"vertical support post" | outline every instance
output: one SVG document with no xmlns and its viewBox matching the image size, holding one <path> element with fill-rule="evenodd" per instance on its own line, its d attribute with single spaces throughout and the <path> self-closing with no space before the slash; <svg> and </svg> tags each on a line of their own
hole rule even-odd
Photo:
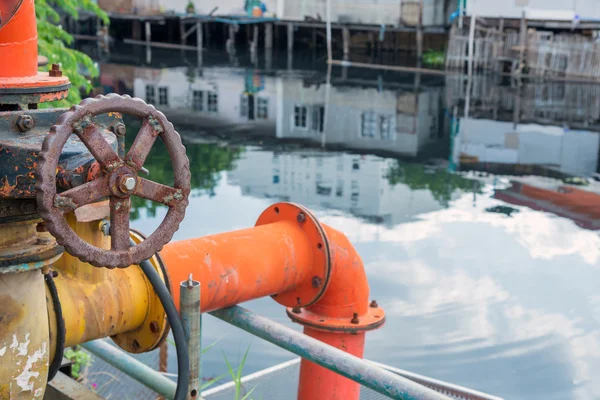
<svg viewBox="0 0 600 400">
<path fill-rule="evenodd" d="M 469 29 L 468 52 L 468 75 L 470 79 L 473 72 L 473 66 L 474 44 L 474 39 L 476 20 L 476 14 L 475 5 L 473 5 L 473 9 L 469 21 Z"/>
<path fill-rule="evenodd" d="M 137 40 L 141 40 L 141 22 L 138 20 L 133 20 L 132 23 L 132 39 Z"/>
<path fill-rule="evenodd" d="M 203 45 L 203 27 L 201 22 L 197 21 L 196 22 L 196 28 L 197 46 L 197 50 L 202 53 Z"/>
<path fill-rule="evenodd" d="M 184 23 L 183 18 L 179 18 L 179 22 L 180 38 L 180 43 L 182 46 L 186 44 L 185 28 L 185 24 Z"/>
<path fill-rule="evenodd" d="M 417 58 L 417 66 L 420 67 L 421 65 L 423 53 L 423 0 L 419 0 L 419 13 L 417 25 L 416 30 L 416 36 Z"/>
<path fill-rule="evenodd" d="M 287 49 L 288 53 L 292 53 L 293 51 L 294 37 L 294 26 L 291 22 L 287 24 Z"/>
<path fill-rule="evenodd" d="M 268 49 L 272 49 L 273 47 L 273 23 L 267 23 L 265 26 L 265 48 Z"/>
<path fill-rule="evenodd" d="M 348 60 L 349 56 L 350 36 L 350 32 L 348 27 L 344 27 L 342 30 L 343 40 L 343 54 L 344 60 Z"/>
<path fill-rule="evenodd" d="M 231 54 L 235 52 L 236 45 L 235 40 L 235 25 L 229 23 L 228 28 L 229 34 L 229 38 L 227 42 L 227 46 L 226 46 L 229 53 Z"/>
<path fill-rule="evenodd" d="M 526 14 L 523 10 L 520 25 L 519 50 L 519 64 L 517 68 L 518 74 L 521 74 L 524 62 L 526 46 L 527 44 L 527 27 Z"/>
<path fill-rule="evenodd" d="M 145 21 L 145 37 L 146 45 L 149 46 L 150 46 L 151 40 L 151 28 L 150 21 Z"/>
<path fill-rule="evenodd" d="M 328 62 L 330 65 L 333 59 L 332 56 L 332 38 L 331 15 L 331 0 L 327 0 L 326 7 L 326 30 L 327 52 Z"/>
<path fill-rule="evenodd" d="M 196 281 L 192 279 L 192 273 L 188 279 L 180 283 L 180 311 L 183 327 L 186 334 L 190 367 L 190 377 L 187 395 L 187 400 L 194 400 L 198 398 L 200 394 L 201 378 L 201 312 L 200 307 L 201 291 L 200 282 Z"/>
<path fill-rule="evenodd" d="M 152 59 L 151 52 L 151 28 L 150 21 L 145 21 L 145 31 L 146 51 L 146 61 L 149 65 L 151 62 L 151 57 Z"/>
<path fill-rule="evenodd" d="M 257 50 L 258 45 L 259 29 L 258 25 L 256 24 L 254 24 L 253 30 L 253 34 L 252 45 L 255 51 L 256 50 Z"/>
</svg>

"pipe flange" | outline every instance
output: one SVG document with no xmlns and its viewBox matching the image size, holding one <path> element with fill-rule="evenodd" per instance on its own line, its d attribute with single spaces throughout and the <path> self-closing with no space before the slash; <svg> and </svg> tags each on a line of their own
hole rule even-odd
<svg viewBox="0 0 600 400">
<path fill-rule="evenodd" d="M 131 353 L 143 353 L 151 351 L 159 347 L 168 335 L 170 328 L 165 311 L 158 297 L 153 290 L 149 290 L 149 298 L 148 313 L 145 320 L 142 325 L 136 329 L 128 332 L 115 335 L 111 337 L 116 344 L 124 350 Z M 153 257 L 149 259 L 150 263 L 159 274 L 169 291 L 172 292 L 169 276 L 162 259 L 157 252 Z M 130 238 L 137 244 L 146 239 L 145 235 L 135 230 L 130 230 Z M 151 288 L 151 283 L 147 281 L 148 288 Z"/>
<path fill-rule="evenodd" d="M 272 296 L 275 301 L 287 307 L 295 307 L 300 308 L 309 306 L 315 303 L 322 297 L 328 286 L 331 273 L 331 258 L 328 239 L 324 230 L 314 215 L 306 208 L 296 204 L 283 202 L 272 205 L 261 214 L 257 221 L 256 226 L 264 225 L 282 221 L 290 221 L 298 225 L 305 233 L 313 249 L 314 265 L 310 278 L 296 286 L 293 290 Z"/>
<path fill-rule="evenodd" d="M 367 313 L 361 316 L 356 314 L 352 317 L 342 318 L 335 318 L 323 316 L 310 311 L 306 309 L 301 309 L 287 308 L 287 314 L 292 321 L 313 329 L 329 332 L 335 332 L 353 334 L 374 330 L 380 328 L 385 322 L 385 313 L 383 309 L 378 307 L 369 307 Z"/>
</svg>

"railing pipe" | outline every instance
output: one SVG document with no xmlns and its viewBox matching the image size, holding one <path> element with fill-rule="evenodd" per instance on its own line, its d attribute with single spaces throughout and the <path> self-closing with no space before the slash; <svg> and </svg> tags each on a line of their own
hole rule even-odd
<svg viewBox="0 0 600 400">
<path fill-rule="evenodd" d="M 235 306 L 211 312 L 212 315 L 252 334 L 352 380 L 393 399 L 412 400 L 448 400 L 449 398 L 430 389 L 378 367 L 359 358 L 325 344 L 318 340 L 309 337 L 238 306 Z"/>
<path fill-rule="evenodd" d="M 82 347 L 94 355 L 98 357 L 152 390 L 168 399 L 173 399 L 176 391 L 176 383 L 116 347 L 111 345 L 104 340 L 100 339 L 83 344 Z"/>
</svg>

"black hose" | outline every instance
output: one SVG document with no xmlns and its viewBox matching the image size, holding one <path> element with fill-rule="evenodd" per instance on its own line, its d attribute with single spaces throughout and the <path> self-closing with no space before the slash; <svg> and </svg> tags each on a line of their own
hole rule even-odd
<svg viewBox="0 0 600 400">
<path fill-rule="evenodd" d="M 139 264 L 142 270 L 150 282 L 160 301 L 164 309 L 173 333 L 176 348 L 178 369 L 177 382 L 177 387 L 174 400 L 183 400 L 187 399 L 187 392 L 189 384 L 189 360 L 187 348 L 187 340 L 180 317 L 170 293 L 160 276 L 148 260 L 144 260 Z M 131 247 L 136 244 L 130 239 Z"/>
<path fill-rule="evenodd" d="M 56 335 L 56 346 L 54 358 L 49 366 L 48 377 L 48 382 L 53 380 L 59 371 L 64 355 L 65 333 L 65 325 L 61 306 L 56 286 L 53 279 L 52 272 L 44 273 L 45 280 L 51 296 L 55 313 L 57 330 Z"/>
</svg>

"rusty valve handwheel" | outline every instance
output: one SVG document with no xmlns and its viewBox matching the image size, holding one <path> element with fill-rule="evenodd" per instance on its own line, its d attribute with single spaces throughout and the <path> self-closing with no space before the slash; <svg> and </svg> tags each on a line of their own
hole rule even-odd
<svg viewBox="0 0 600 400">
<path fill-rule="evenodd" d="M 189 162 L 179 135 L 163 114 L 140 99 L 112 94 L 85 100 L 62 115 L 44 140 L 37 170 L 37 200 L 41 215 L 46 222 L 48 229 L 60 244 L 71 254 L 97 267 L 123 268 L 140 262 L 151 257 L 170 241 L 184 217 L 190 191 L 190 177 Z M 56 187 L 56 170 L 63 147 L 73 133 L 78 136 L 102 167 L 103 176 L 92 181 L 58 194 Z M 65 214 L 81 206 L 95 202 L 106 197 L 110 197 L 110 216 L 111 250 L 100 249 L 82 240 L 71 228 L 65 218 Z M 124 160 L 120 159 L 91 117 L 109 112 L 117 112 L 136 116 L 143 119 L 141 128 Z M 130 199 L 132 195 L 164 204 L 170 208 L 158 229 L 144 241 L 134 247 L 130 247 L 129 225 Z M 140 178 L 138 174 L 158 135 L 165 144 L 171 158 L 174 171 L 174 188 Z"/>
</svg>

